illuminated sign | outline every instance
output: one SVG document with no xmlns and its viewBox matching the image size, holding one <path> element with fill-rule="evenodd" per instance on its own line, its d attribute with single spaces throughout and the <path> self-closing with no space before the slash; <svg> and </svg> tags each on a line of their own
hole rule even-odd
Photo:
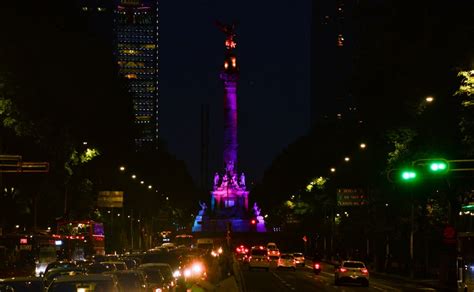
<svg viewBox="0 0 474 292">
<path fill-rule="evenodd" d="M 63 244 L 62 240 L 55 240 L 55 245 L 57 246 L 61 246 Z"/>
<path fill-rule="evenodd" d="M 366 193 L 361 189 L 337 189 L 337 205 L 346 207 L 359 206 L 367 205 L 368 199 Z"/>
<path fill-rule="evenodd" d="M 26 238 L 21 238 L 20 240 L 20 244 L 28 244 L 28 239 Z"/>
</svg>

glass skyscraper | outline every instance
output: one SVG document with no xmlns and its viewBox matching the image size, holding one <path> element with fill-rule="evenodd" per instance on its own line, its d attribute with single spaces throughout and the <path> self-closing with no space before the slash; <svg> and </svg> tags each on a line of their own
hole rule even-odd
<svg viewBox="0 0 474 292">
<path fill-rule="evenodd" d="M 114 12 L 115 39 L 116 49 L 115 54 L 120 73 L 128 82 L 128 87 L 133 99 L 133 111 L 137 132 L 135 139 L 136 150 L 140 150 L 156 148 L 158 137 L 158 5 L 157 0 L 153 1 L 137 0 L 122 0 L 117 5 Z"/>
</svg>

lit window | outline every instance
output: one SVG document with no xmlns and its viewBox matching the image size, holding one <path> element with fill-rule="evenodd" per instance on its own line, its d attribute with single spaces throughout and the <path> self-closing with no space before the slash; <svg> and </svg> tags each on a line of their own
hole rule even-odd
<svg viewBox="0 0 474 292">
<path fill-rule="evenodd" d="M 137 75 L 135 74 L 126 74 L 124 77 L 128 79 L 137 79 Z"/>
</svg>

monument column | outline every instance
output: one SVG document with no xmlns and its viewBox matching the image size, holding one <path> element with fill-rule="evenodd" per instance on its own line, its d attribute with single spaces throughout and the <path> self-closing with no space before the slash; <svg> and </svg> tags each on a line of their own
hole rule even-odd
<svg viewBox="0 0 474 292">
<path fill-rule="evenodd" d="M 224 146 L 223 157 L 225 165 L 227 169 L 233 171 L 228 175 L 232 175 L 236 165 L 237 161 L 237 153 L 238 149 L 237 136 L 237 75 L 233 74 L 229 74 L 222 71 L 221 78 L 224 82 L 225 93 L 224 98 Z M 230 165 L 228 164 L 232 164 L 231 169 L 228 169 Z"/>
</svg>

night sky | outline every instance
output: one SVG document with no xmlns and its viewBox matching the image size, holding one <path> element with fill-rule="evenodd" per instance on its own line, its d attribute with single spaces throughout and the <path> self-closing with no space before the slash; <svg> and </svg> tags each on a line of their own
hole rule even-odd
<svg viewBox="0 0 474 292">
<path fill-rule="evenodd" d="M 210 178 L 214 172 L 223 168 L 222 155 L 223 125 L 223 84 L 218 77 L 224 58 L 224 34 L 218 30 L 214 23 L 218 19 L 223 22 L 237 21 L 237 55 L 240 68 L 240 78 L 238 90 L 239 120 L 239 169 L 246 172 L 250 182 L 260 179 L 274 157 L 298 137 L 305 134 L 309 128 L 310 60 L 310 40 L 311 4 L 310 0 L 297 1 L 269 0 L 249 1 L 202 0 L 198 1 L 161 1 L 159 5 L 159 40 L 160 96 L 159 104 L 161 120 L 159 126 L 161 136 L 167 144 L 168 149 L 180 159 L 184 160 L 197 184 L 200 177 L 200 105 L 207 102 L 210 106 L 210 129 L 209 166 Z"/>
</svg>

